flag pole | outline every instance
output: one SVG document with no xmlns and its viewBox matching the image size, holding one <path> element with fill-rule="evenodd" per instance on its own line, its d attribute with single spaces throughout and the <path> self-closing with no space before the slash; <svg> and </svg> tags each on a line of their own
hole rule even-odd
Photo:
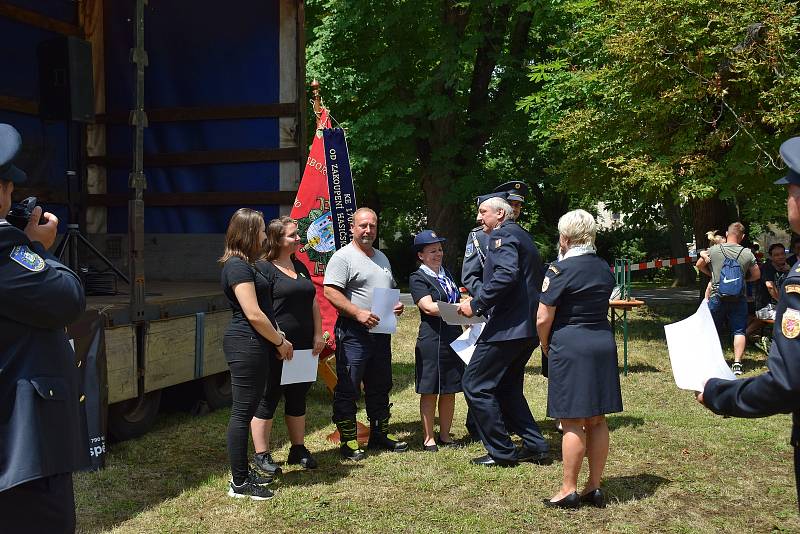
<svg viewBox="0 0 800 534">
<path fill-rule="evenodd" d="M 323 380 L 332 394 L 337 383 L 338 379 L 333 365 L 335 361 L 335 354 L 324 358 L 320 357 L 318 364 L 318 371 Z M 319 127 L 319 121 L 321 117 L 323 108 L 323 103 L 321 95 L 321 84 L 317 79 L 313 79 L 310 85 L 313 97 L 311 102 L 313 106 L 313 110 L 317 118 L 317 127 Z M 362 423 L 357 421 L 357 440 L 362 443 L 367 442 L 369 438 L 370 428 Z M 333 443 L 339 443 L 340 439 L 338 428 L 326 438 Z"/>
</svg>

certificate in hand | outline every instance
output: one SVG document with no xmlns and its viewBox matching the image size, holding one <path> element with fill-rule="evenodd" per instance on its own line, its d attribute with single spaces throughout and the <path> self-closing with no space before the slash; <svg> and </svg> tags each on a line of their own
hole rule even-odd
<svg viewBox="0 0 800 534">
<path fill-rule="evenodd" d="M 379 288 L 374 288 L 372 296 L 372 301 L 371 312 L 379 317 L 380 321 L 377 326 L 369 330 L 370 333 L 393 334 L 396 332 L 397 318 L 394 312 L 394 308 L 399 301 L 400 295 L 399 289 Z"/>
<path fill-rule="evenodd" d="M 467 366 L 470 362 L 478 339 L 483 330 L 485 323 L 478 323 L 471 326 L 465 331 L 455 340 L 449 345 L 463 361 Z"/>
<path fill-rule="evenodd" d="M 294 350 L 293 355 L 291 360 L 284 360 L 282 366 L 281 385 L 310 382 L 316 381 L 318 365 L 318 357 L 312 354 L 312 350 Z"/>
<path fill-rule="evenodd" d="M 719 339 L 707 301 L 703 301 L 695 314 L 684 320 L 664 326 L 669 354 L 675 381 L 677 386 L 682 389 L 694 391 L 703 391 L 703 385 L 708 379 L 717 378 L 733 380 L 734 376 L 724 359 Z"/>
<path fill-rule="evenodd" d="M 440 301 L 437 303 L 442 320 L 451 325 L 468 325 L 482 323 L 486 323 L 486 318 L 481 316 L 475 316 L 468 318 L 458 314 L 458 304 L 452 304 Z"/>
</svg>

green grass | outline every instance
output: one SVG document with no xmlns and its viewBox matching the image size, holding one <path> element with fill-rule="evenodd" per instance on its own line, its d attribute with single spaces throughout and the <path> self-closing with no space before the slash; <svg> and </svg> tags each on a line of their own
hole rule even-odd
<svg viewBox="0 0 800 534">
<path fill-rule="evenodd" d="M 494 469 L 471 466 L 468 459 L 484 453 L 480 445 L 433 454 L 421 452 L 421 432 L 414 383 L 413 347 L 419 318 L 414 308 L 407 311 L 394 338 L 393 431 L 409 441 L 413 451 L 402 454 L 373 454 L 358 464 L 339 462 L 337 448 L 325 438 L 334 429 L 330 421 L 330 396 L 321 384 L 316 384 L 309 395 L 307 444 L 322 465 L 315 473 L 284 465 L 284 474 L 275 482 L 276 498 L 265 503 L 227 498 L 228 471 L 225 436 L 227 409 L 197 418 L 181 413 L 162 416 L 153 431 L 142 438 L 111 446 L 105 471 L 77 474 L 75 480 L 79 532 L 156 532 L 608 532 L 631 533 L 668 532 L 800 532 L 793 478 L 789 415 L 753 420 L 716 417 L 695 402 L 692 394 L 675 388 L 663 337 L 663 325 L 692 313 L 692 305 L 642 309 L 631 314 L 630 374 L 622 379 L 625 412 L 610 416 L 611 448 L 604 484 L 612 502 L 606 510 L 587 508 L 572 512 L 545 509 L 540 500 L 555 493 L 561 481 L 561 461 L 549 466 L 522 465 L 512 469 Z M 539 375 L 539 351 L 532 357 L 525 380 L 527 398 L 555 454 L 560 452 L 560 436 L 546 417 L 546 380 Z M 274 456 L 282 462 L 289 451 L 281 415 L 275 423 Z M 764 370 L 764 354 L 750 348 L 744 359 L 748 375 Z M 454 429 L 457 438 L 464 436 L 465 402 L 459 394 Z"/>
</svg>

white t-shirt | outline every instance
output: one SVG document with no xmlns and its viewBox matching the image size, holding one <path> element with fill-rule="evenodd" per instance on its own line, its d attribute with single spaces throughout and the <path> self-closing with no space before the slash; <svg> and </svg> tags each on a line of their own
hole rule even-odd
<svg viewBox="0 0 800 534">
<path fill-rule="evenodd" d="M 355 305 L 363 309 L 371 310 L 372 294 L 374 288 L 394 288 L 396 285 L 388 258 L 380 251 L 374 248 L 374 254 L 371 258 L 364 253 L 351 242 L 334 253 L 326 267 L 323 284 L 339 287 L 348 299 Z"/>
</svg>

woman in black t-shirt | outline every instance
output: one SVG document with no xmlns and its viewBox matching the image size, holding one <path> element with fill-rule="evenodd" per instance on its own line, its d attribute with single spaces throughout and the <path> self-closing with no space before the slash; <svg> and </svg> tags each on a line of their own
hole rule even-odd
<svg viewBox="0 0 800 534">
<path fill-rule="evenodd" d="M 223 291 L 231 306 L 232 317 L 223 339 L 223 350 L 231 373 L 232 405 L 227 434 L 227 442 L 232 474 L 228 496 L 261 500 L 273 497 L 272 491 L 262 486 L 272 481 L 270 477 L 262 477 L 249 467 L 247 458 L 248 428 L 258 406 L 266 403 L 264 396 L 266 375 L 274 354 L 281 359 L 291 359 L 293 346 L 274 326 L 274 314 L 269 292 L 265 291 L 266 283 L 255 275 L 254 262 L 262 256 L 265 234 L 265 225 L 262 213 L 244 207 L 234 213 L 227 229 L 224 254 L 219 261 L 223 264 L 221 278 Z"/>
<path fill-rule="evenodd" d="M 324 347 L 320 311 L 316 298 L 316 290 L 306 266 L 293 256 L 301 245 L 297 222 L 292 218 L 284 216 L 270 222 L 266 232 L 266 258 L 256 263 L 256 268 L 262 279 L 268 282 L 265 291 L 270 293 L 278 327 L 292 344 L 295 350 L 312 350 L 313 356 L 318 356 Z M 280 469 L 272 459 L 270 451 L 270 438 L 274 414 L 280 399 L 284 398 L 285 420 L 291 444 L 287 463 L 310 469 L 317 467 L 317 463 L 304 444 L 306 401 L 306 396 L 312 382 L 281 385 L 283 362 L 279 359 L 273 359 L 269 367 L 265 397 L 267 401 L 259 406 L 251 423 L 251 427 L 256 454 L 254 461 L 257 467 L 270 474 Z"/>
</svg>

